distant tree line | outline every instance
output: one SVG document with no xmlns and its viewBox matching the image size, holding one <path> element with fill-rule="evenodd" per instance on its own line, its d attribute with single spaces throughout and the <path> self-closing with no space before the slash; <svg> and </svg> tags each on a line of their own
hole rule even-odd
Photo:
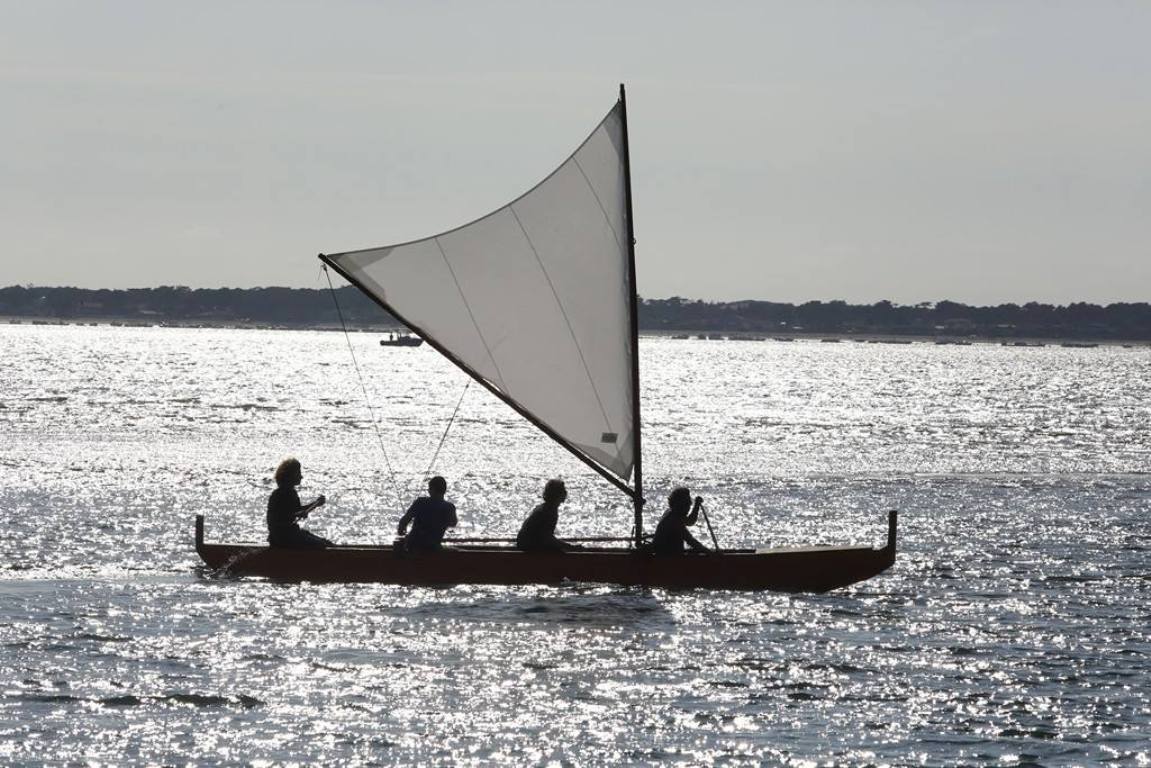
<svg viewBox="0 0 1151 768">
<path fill-rule="evenodd" d="M 663 300 L 645 300 L 640 312 L 641 326 L 648 329 L 722 331 L 766 333 L 829 333 L 1001 338 L 1042 338 L 1151 340 L 1151 305 L 1145 302 L 1102 305 L 1079 302 L 1064 306 L 1037 303 L 972 306 L 950 301 L 930 302 L 902 306 L 885 300 L 872 304 L 855 305 L 840 301 L 811 301 L 800 304 L 754 301 L 711 303 L 674 297 Z"/>
<path fill-rule="evenodd" d="M 1043 338 L 1151 340 L 1151 305 L 1143 302 L 1101 305 L 1078 302 L 1064 306 L 1037 303 L 972 306 L 950 301 L 901 305 L 888 301 L 859 305 L 836 301 L 795 304 L 764 301 L 710 302 L 674 297 L 641 301 L 639 317 L 641 329 L 649 331 L 694 331 L 772 334 L 823 333 L 1005 338 Z M 194 289 L 173 286 L 119 290 L 14 286 L 0 289 L 0 316 L 64 321 L 108 319 L 176 324 L 232 324 L 295 327 L 338 327 L 342 320 L 350 327 L 388 327 L 396 324 L 392 317 L 356 289 L 348 285 L 334 290 L 277 288 L 229 289 Z"/>
<path fill-rule="evenodd" d="M 176 286 L 118 290 L 14 286 L 0 289 L 0 316 L 69 320 L 82 319 L 111 319 L 191 324 L 252 324 L 294 327 L 340 326 L 340 314 L 349 326 L 395 325 L 394 319 L 353 286 L 344 286 L 331 291 L 324 289 L 298 289 L 274 287 L 243 289 L 194 289 Z"/>
</svg>

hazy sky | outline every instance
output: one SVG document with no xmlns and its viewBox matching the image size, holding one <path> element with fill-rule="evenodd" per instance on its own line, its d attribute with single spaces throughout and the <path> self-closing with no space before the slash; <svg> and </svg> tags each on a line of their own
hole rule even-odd
<svg viewBox="0 0 1151 768">
<path fill-rule="evenodd" d="M 368 0 L 200 2 L 0 1 L 0 222 L 0 283 L 91 287 L 320 285 L 317 254 L 416 239 L 476 218 L 528 189 L 564 159 L 613 105 L 620 81 L 628 85 L 639 286 L 645 296 L 913 302 L 946 299 L 976 303 L 1151 300 L 1151 2 L 809 1 L 782 2 L 375 2 Z"/>
</svg>

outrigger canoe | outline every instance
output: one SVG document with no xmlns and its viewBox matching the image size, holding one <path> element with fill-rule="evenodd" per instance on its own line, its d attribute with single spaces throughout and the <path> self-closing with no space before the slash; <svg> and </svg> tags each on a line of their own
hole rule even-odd
<svg viewBox="0 0 1151 768">
<path fill-rule="evenodd" d="M 460 541 L 441 553 L 407 556 L 390 546 L 339 546 L 323 550 L 274 549 L 253 544 L 208 544 L 203 539 L 203 518 L 197 518 L 196 549 L 208 566 L 223 573 L 292 581 L 379 582 L 401 584 L 554 584 L 567 581 L 661 587 L 825 592 L 870 578 L 890 567 L 895 560 L 896 512 L 890 512 L 887 544 L 883 548 L 827 547 L 722 550 L 710 554 L 659 558 L 645 553 L 643 464 L 637 286 L 626 100 L 623 85 L 616 105 L 568 159 L 534 187 L 509 204 L 460 227 L 407 243 L 320 255 L 320 259 L 429 346 L 631 499 L 634 515 L 628 547 L 597 546 L 562 554 L 527 554 L 509 547 Z"/>
<path fill-rule="evenodd" d="M 890 511 L 886 545 L 881 548 L 859 547 L 812 547 L 788 549 L 733 549 L 707 554 L 686 554 L 681 557 L 659 557 L 630 548 L 590 547 L 580 551 L 551 554 L 525 553 L 508 546 L 455 544 L 437 553 L 409 554 L 390 545 L 338 546 L 320 550 L 293 550 L 253 544 L 229 544 L 205 542 L 203 516 L 196 516 L 195 548 L 205 563 L 221 575 L 258 577 L 287 582 L 371 582 L 408 585 L 488 584 L 493 585 L 557 584 L 568 582 L 600 583 L 674 589 L 767 590 L 789 592 L 825 592 L 869 579 L 890 567 L 895 561 L 897 512 Z"/>
</svg>

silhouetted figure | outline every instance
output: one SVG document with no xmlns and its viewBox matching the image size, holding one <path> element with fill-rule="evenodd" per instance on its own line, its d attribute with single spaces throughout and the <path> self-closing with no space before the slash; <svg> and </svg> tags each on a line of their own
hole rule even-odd
<svg viewBox="0 0 1151 768">
<path fill-rule="evenodd" d="M 443 477 L 435 476 L 428 483 L 428 496 L 421 496 L 414 501 L 399 521 L 397 532 L 399 536 L 404 537 L 404 544 L 407 550 L 412 552 L 429 551 L 436 551 L 442 548 L 442 541 L 447 528 L 456 526 L 458 522 L 455 506 L 444 499 L 448 485 Z M 412 532 L 406 533 L 410 522 Z"/>
<path fill-rule="evenodd" d="M 655 555 L 683 555 L 685 550 L 685 543 L 698 553 L 710 551 L 690 534 L 688 527 L 697 521 L 700 508 L 703 502 L 702 497 L 696 496 L 693 507 L 690 491 L 685 487 L 678 487 L 672 491 L 668 498 L 669 507 L 658 524 L 653 537 L 652 548 Z"/>
<path fill-rule="evenodd" d="M 543 503 L 534 508 L 522 525 L 516 539 L 517 548 L 527 552 L 560 552 L 581 549 L 579 545 L 559 540 L 555 535 L 558 518 L 558 508 L 568 496 L 563 480 L 553 479 L 546 483 L 543 493 Z"/>
<path fill-rule="evenodd" d="M 327 500 L 322 494 L 307 505 L 302 505 L 295 487 L 302 481 L 302 470 L 300 462 L 294 458 L 288 458 L 281 462 L 274 473 L 277 486 L 268 499 L 267 514 L 268 540 L 271 546 L 276 547 L 300 549 L 317 549 L 334 545 L 330 541 L 300 528 L 297 521 L 307 517 L 312 510 L 324 504 Z"/>
</svg>

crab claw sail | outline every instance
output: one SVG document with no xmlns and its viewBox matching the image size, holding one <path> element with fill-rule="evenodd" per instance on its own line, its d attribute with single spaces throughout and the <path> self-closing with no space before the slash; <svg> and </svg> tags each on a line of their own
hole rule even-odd
<svg viewBox="0 0 1151 768">
<path fill-rule="evenodd" d="M 621 100 L 563 165 L 518 199 L 471 223 L 431 237 L 403 244 L 320 256 L 327 263 L 456 364 L 553 438 L 605 475 L 628 480 L 637 461 L 638 436 L 633 373 L 638 370 L 632 320 L 635 293 L 631 268 L 625 106 Z"/>
</svg>

